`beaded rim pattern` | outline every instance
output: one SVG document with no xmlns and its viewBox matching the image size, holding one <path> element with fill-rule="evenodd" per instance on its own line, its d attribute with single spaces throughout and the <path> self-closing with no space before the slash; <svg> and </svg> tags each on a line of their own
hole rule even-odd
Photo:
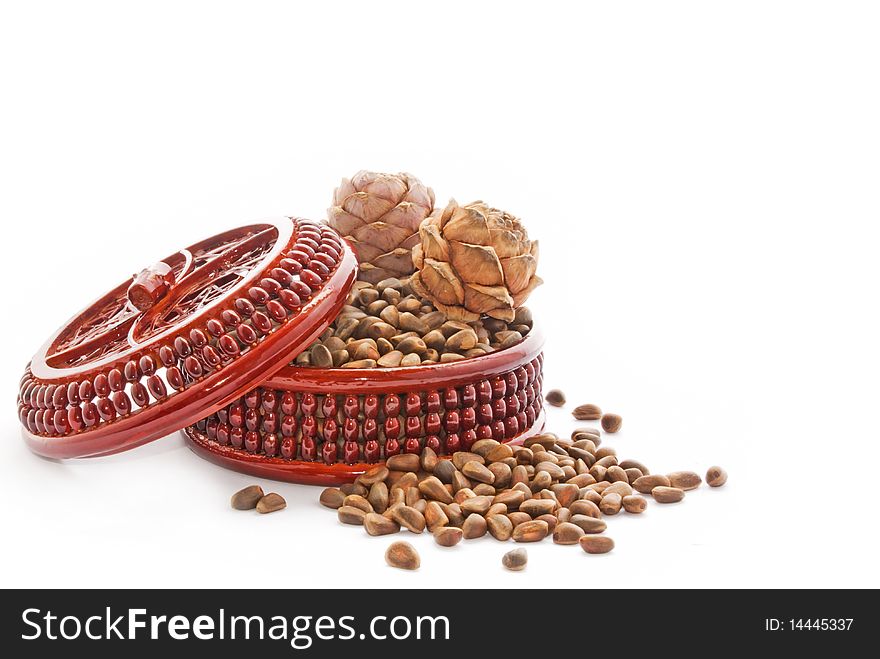
<svg viewBox="0 0 880 659">
<path fill-rule="evenodd" d="M 349 481 L 384 459 L 401 452 L 418 453 L 427 445 L 441 455 L 468 449 L 478 439 L 489 438 L 516 443 L 542 430 L 544 417 L 542 391 L 543 339 L 535 329 L 522 342 L 505 350 L 461 362 L 392 369 L 320 369 L 290 366 L 283 369 L 251 392 L 182 431 L 197 454 L 223 466 L 258 476 L 309 484 L 331 484 Z"/>
<path fill-rule="evenodd" d="M 356 276 L 356 261 L 349 245 L 329 226 L 298 218 L 274 218 L 214 236 L 166 259 L 163 264 L 175 274 L 175 283 L 168 296 L 143 313 L 122 302 L 130 282 L 122 284 L 70 320 L 35 355 L 20 381 L 18 412 L 28 446 L 38 454 L 57 458 L 80 457 L 110 454 L 151 441 L 196 421 L 259 383 L 318 335 L 338 312 Z"/>
</svg>

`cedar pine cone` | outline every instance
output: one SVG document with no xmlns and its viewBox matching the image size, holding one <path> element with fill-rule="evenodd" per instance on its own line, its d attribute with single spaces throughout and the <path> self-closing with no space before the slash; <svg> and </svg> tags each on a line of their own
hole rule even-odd
<svg viewBox="0 0 880 659">
<path fill-rule="evenodd" d="M 386 278 L 407 276 L 414 271 L 411 249 L 419 242 L 418 225 L 433 212 L 434 192 L 409 173 L 389 174 L 362 170 L 349 179 L 344 179 L 334 192 L 333 205 L 328 211 L 328 224 L 351 241 L 360 263 L 359 278 L 374 284 Z"/>
<path fill-rule="evenodd" d="M 429 299 L 452 320 L 473 321 L 485 315 L 509 322 L 514 320 L 515 310 L 542 281 L 535 273 L 538 259 L 538 242 L 529 240 L 526 230 L 519 219 L 503 211 L 492 208 L 479 201 L 460 207 L 453 199 L 442 212 L 436 212 L 422 223 L 419 231 L 421 243 L 413 248 L 412 257 L 417 270 L 410 280 L 411 287 L 419 295 Z"/>
</svg>

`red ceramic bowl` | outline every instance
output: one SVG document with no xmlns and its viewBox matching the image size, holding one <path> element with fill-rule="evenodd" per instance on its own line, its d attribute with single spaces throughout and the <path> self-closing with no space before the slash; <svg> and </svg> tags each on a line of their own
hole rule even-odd
<svg viewBox="0 0 880 659">
<path fill-rule="evenodd" d="M 403 452 L 418 453 L 427 445 L 441 455 L 468 449 L 478 439 L 491 438 L 516 444 L 544 429 L 542 387 L 543 339 L 537 326 L 518 344 L 490 354 L 454 363 L 385 369 L 328 369 L 288 366 L 238 400 L 183 431 L 194 452 L 222 466 L 261 477 L 307 484 L 334 484 L 348 482 L 387 457 Z"/>
</svg>

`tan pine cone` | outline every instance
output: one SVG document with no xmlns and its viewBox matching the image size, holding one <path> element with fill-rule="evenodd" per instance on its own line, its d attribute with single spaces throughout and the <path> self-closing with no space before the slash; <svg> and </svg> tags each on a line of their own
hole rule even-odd
<svg viewBox="0 0 880 659">
<path fill-rule="evenodd" d="M 417 270 L 409 282 L 416 293 L 429 299 L 452 320 L 473 321 L 485 314 L 512 323 L 516 308 L 523 304 L 529 295 L 543 281 L 535 274 L 538 260 L 538 242 L 529 240 L 526 230 L 519 219 L 503 211 L 492 208 L 479 201 L 461 207 L 452 199 L 445 209 L 436 212 L 423 222 L 419 231 L 421 243 L 413 248 L 413 260 Z"/>
<path fill-rule="evenodd" d="M 343 179 L 339 187 L 334 191 L 333 206 L 328 209 L 328 224 L 351 241 L 360 262 L 359 278 L 372 284 L 390 277 L 405 277 L 414 271 L 411 250 L 419 241 L 418 228 L 421 222 L 433 212 L 434 192 L 409 173 L 389 174 L 362 170 L 349 179 Z"/>
</svg>

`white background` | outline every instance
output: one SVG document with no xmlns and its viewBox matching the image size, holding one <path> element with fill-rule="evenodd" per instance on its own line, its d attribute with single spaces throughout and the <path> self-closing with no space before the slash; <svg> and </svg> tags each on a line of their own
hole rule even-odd
<svg viewBox="0 0 880 659">
<path fill-rule="evenodd" d="M 5 401 L 0 448 L 0 585 L 5 586 L 268 586 L 542 586 L 606 588 L 645 586 L 880 586 L 874 479 L 878 461 L 878 226 L 880 206 L 880 15 L 876 4 L 852 2 L 446 2 L 4 3 L 0 16 L 0 221 L 4 271 L 0 398 Z M 25 362 L 59 323 L 110 286 L 182 245 L 261 216 L 291 214 L 322 218 L 337 180 L 362 168 L 412 172 L 434 187 L 440 201 L 485 199 L 522 217 L 542 246 L 540 272 L 547 282 L 530 300 L 547 333 L 545 384 L 624 416 L 624 429 L 608 443 L 659 472 L 722 465 L 731 473 L 727 488 L 690 492 L 682 504 L 609 520 L 615 552 L 598 558 L 547 542 L 529 547 L 529 569 L 517 574 L 502 571 L 499 557 L 513 546 L 486 539 L 440 550 L 429 536 L 409 537 L 423 556 L 418 574 L 387 569 L 381 557 L 389 541 L 337 523 L 333 512 L 317 506 L 318 488 L 262 482 L 287 497 L 289 509 L 269 516 L 231 511 L 228 496 L 253 480 L 199 460 L 176 435 L 121 456 L 60 464 L 32 456 L 20 440 L 13 399 Z M 567 411 L 550 410 L 549 428 L 565 434 L 574 426 Z"/>
</svg>

